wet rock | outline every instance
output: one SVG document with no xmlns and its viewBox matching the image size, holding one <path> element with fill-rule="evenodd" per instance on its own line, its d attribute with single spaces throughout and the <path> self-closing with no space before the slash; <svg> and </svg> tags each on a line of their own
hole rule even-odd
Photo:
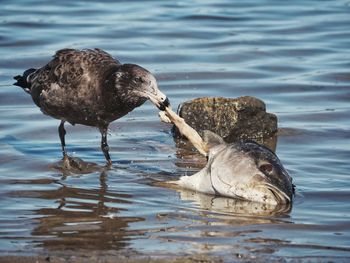
<svg viewBox="0 0 350 263">
<path fill-rule="evenodd" d="M 182 103 L 178 109 L 178 115 L 183 118 L 191 126 L 202 136 L 203 130 L 210 130 L 220 135 L 228 143 L 240 140 L 252 140 L 264 145 L 274 151 L 276 147 L 277 121 L 276 115 L 266 112 L 266 107 L 263 101 L 254 97 L 246 96 L 237 98 L 209 97 L 199 98 Z M 182 136 L 174 125 L 173 130 L 174 136 L 179 138 Z"/>
</svg>

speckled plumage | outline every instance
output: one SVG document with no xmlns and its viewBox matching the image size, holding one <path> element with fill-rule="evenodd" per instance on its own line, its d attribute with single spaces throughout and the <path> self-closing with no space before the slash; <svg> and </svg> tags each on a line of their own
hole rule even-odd
<svg viewBox="0 0 350 263">
<path fill-rule="evenodd" d="M 125 115 L 149 99 L 160 108 L 164 107 L 163 103 L 168 104 L 166 96 L 158 90 L 157 83 L 153 75 L 145 69 L 135 64 L 123 64 L 101 49 L 89 49 L 83 50 L 67 49 L 63 49 L 56 52 L 51 61 L 46 65 L 38 69 L 30 69 L 24 72 L 23 76 L 18 76 L 14 77 L 17 81 L 14 85 L 20 86 L 31 95 L 33 100 L 43 113 L 61 120 L 63 124 L 66 121 L 72 124 L 80 124 L 97 127 L 106 132 L 109 123 Z M 65 132 L 62 125 L 60 132 L 61 142 L 64 147 L 64 136 Z"/>
<path fill-rule="evenodd" d="M 123 86 L 124 90 L 120 89 L 118 92 L 115 88 L 115 77 L 116 73 L 122 66 L 120 62 L 105 52 L 99 49 L 78 51 L 73 49 L 65 49 L 57 52 L 52 60 L 45 66 L 39 69 L 29 76 L 28 82 L 31 84 L 31 94 L 34 101 L 44 113 L 53 117 L 67 121 L 73 124 L 77 123 L 92 126 L 106 126 L 112 121 L 123 116 L 147 100 L 145 98 L 139 98 L 131 101 L 127 100 L 127 93 L 131 90 L 127 84 Z"/>
</svg>

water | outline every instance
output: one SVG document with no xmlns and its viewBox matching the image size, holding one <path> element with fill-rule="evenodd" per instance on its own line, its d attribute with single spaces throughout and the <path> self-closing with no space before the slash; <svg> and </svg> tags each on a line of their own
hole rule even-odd
<svg viewBox="0 0 350 263">
<path fill-rule="evenodd" d="M 350 176 L 349 172 L 350 102 L 350 2 L 346 0 L 332 1 L 177 1 L 38 1 L 2 0 L 0 13 L 0 254 L 5 255 L 142 255 L 170 257 L 202 254 L 211 257 L 219 257 L 226 261 L 257 260 L 346 261 L 350 259 Z M 266 102 L 268 111 L 277 114 L 282 135 L 278 138 L 277 154 L 293 177 L 297 188 L 297 196 L 292 208 L 281 211 L 273 211 L 266 207 L 223 198 L 216 198 L 158 186 L 154 184 L 198 171 L 203 160 L 200 155 L 177 146 L 171 137 L 170 126 L 159 122 L 156 108 L 149 102 L 111 125 L 109 140 L 114 167 L 108 170 L 103 168 L 104 159 L 99 147 L 100 135 L 96 129 L 80 126 L 67 126 L 66 140 L 70 154 L 100 165 L 97 171 L 80 175 L 66 175 L 52 167 L 61 157 L 57 128 L 59 122 L 42 114 L 27 94 L 17 87 L 11 86 L 12 77 L 31 67 L 40 67 L 47 62 L 56 50 L 67 47 L 74 48 L 98 47 L 104 49 L 123 62 L 138 63 L 156 74 L 160 88 L 170 97 L 173 107 L 188 99 L 204 96 L 236 97 L 246 95 L 256 96 Z"/>
</svg>

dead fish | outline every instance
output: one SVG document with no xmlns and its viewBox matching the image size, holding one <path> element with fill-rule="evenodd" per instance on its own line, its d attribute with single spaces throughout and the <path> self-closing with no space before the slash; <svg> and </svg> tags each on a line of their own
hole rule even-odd
<svg viewBox="0 0 350 263">
<path fill-rule="evenodd" d="M 208 161 L 206 165 L 202 170 L 191 176 L 183 176 L 177 181 L 172 182 L 179 186 L 199 192 L 265 203 L 274 204 L 292 203 L 294 189 L 291 178 L 276 155 L 272 151 L 265 147 L 254 142 L 240 142 L 228 144 L 218 135 L 209 131 L 204 131 L 204 142 L 209 146 Z"/>
<path fill-rule="evenodd" d="M 182 176 L 179 180 L 169 182 L 184 188 L 204 193 L 270 204 L 284 204 L 291 203 L 293 199 L 294 187 L 291 177 L 285 169 L 276 154 L 267 148 L 253 141 L 239 142 L 228 144 L 218 135 L 210 131 L 204 131 L 203 140 L 194 129 L 190 127 L 187 123 L 169 108 L 166 108 L 165 112 L 166 116 L 161 118 L 167 122 L 172 121 L 184 136 L 186 136 L 199 151 L 207 156 L 208 160 L 206 165 L 203 169 L 191 176 Z"/>
</svg>

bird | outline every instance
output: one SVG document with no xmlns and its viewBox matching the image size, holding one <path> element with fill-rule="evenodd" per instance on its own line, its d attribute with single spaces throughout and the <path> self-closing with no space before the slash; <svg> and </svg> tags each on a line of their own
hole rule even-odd
<svg viewBox="0 0 350 263">
<path fill-rule="evenodd" d="M 65 121 L 72 125 L 79 124 L 98 128 L 101 134 L 101 149 L 108 165 L 112 165 L 107 140 L 107 133 L 109 124 L 125 115 L 148 100 L 152 102 L 158 109 L 163 110 L 170 105 L 169 100 L 166 95 L 159 90 L 156 79 L 147 69 L 135 64 L 123 64 L 106 52 L 98 48 L 91 49 L 62 49 L 55 52 L 53 59 L 44 66 L 38 69 L 32 68 L 25 70 L 22 75 L 18 75 L 13 78 L 17 81 L 12 85 L 20 86 L 26 92 L 30 94 L 34 102 L 44 114 L 52 117 L 61 121 L 58 127 L 58 131 L 62 149 L 63 160 L 68 159 L 65 140 L 66 131 L 64 127 Z"/>
</svg>

